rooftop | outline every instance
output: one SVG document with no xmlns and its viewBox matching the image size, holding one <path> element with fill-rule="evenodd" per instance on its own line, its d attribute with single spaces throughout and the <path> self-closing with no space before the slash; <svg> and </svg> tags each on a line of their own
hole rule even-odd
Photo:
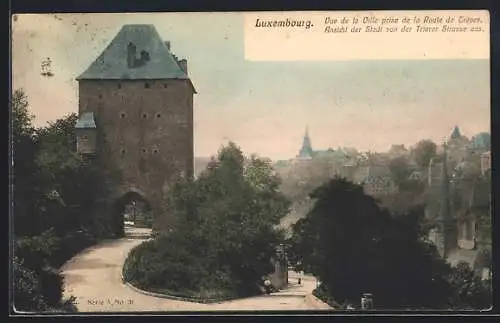
<svg viewBox="0 0 500 323">
<path fill-rule="evenodd" d="M 153 25 L 133 24 L 135 25 L 124 25 L 110 43 L 97 58 L 76 80 L 101 79 L 184 79 L 189 80 L 188 76 L 170 50 L 169 42 L 163 41 Z M 137 64 L 130 64 L 130 55 Z"/>
</svg>

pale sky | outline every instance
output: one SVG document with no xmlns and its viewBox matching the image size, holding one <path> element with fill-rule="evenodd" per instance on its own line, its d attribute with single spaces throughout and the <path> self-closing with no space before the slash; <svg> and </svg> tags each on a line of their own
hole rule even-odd
<svg viewBox="0 0 500 323">
<path fill-rule="evenodd" d="M 243 15 L 234 13 L 212 13 L 170 14 L 85 14 L 21 15 L 13 22 L 12 57 L 12 89 L 23 88 L 27 93 L 36 126 L 78 111 L 78 86 L 75 80 L 104 49 L 124 24 L 154 24 L 164 41 L 170 40 L 173 54 L 188 60 L 189 74 L 198 92 L 194 97 L 195 156 L 209 156 L 215 154 L 218 148 L 230 139 L 235 142 L 248 154 L 255 153 L 275 159 L 286 159 L 294 157 L 300 148 L 305 128 L 308 125 L 313 149 L 325 149 L 329 147 L 348 146 L 363 150 L 385 151 L 393 144 L 411 145 L 423 138 L 440 142 L 457 124 L 464 135 L 471 136 L 477 133 L 490 130 L 490 81 L 488 60 L 406 60 L 278 62 L 252 62 L 244 60 Z M 54 76 L 48 79 L 40 75 L 41 61 L 47 57 L 51 58 Z"/>
</svg>

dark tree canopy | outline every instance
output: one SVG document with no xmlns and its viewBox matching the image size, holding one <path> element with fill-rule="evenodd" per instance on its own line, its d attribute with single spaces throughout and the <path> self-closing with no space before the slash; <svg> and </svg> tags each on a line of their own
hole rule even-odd
<svg viewBox="0 0 500 323">
<path fill-rule="evenodd" d="M 398 185 L 400 185 L 400 183 L 404 182 L 409 178 L 410 174 L 409 164 L 407 158 L 405 157 L 399 157 L 392 159 L 389 163 L 389 169 L 392 180 Z"/>
<path fill-rule="evenodd" d="M 247 159 L 233 142 L 226 146 L 222 148 L 206 170 L 196 179 L 177 183 L 172 189 L 168 198 L 165 202 L 170 215 L 177 220 L 176 226 L 172 232 L 166 236 L 159 236 L 156 241 L 142 245 L 131 254 L 126 263 L 125 278 L 130 281 L 150 290 L 159 289 L 176 292 L 183 286 L 195 294 L 203 295 L 203 290 L 216 290 L 233 295 L 244 295 L 256 292 L 261 277 L 272 272 L 271 260 L 276 254 L 276 247 L 283 239 L 282 234 L 275 227 L 288 210 L 288 202 L 277 189 L 279 181 L 271 167 L 270 162 L 253 156 Z M 152 261 L 146 270 L 138 270 L 139 258 L 142 263 Z M 179 286 L 179 280 L 185 282 Z M 162 273 L 169 272 L 167 277 Z"/>
<path fill-rule="evenodd" d="M 412 150 L 411 154 L 417 164 L 420 168 L 425 169 L 429 166 L 430 160 L 437 155 L 437 145 L 430 140 L 420 140 Z"/>
<path fill-rule="evenodd" d="M 76 115 L 69 115 L 40 128 L 33 126 L 27 97 L 21 89 L 13 92 L 11 103 L 12 113 L 13 198 L 14 202 L 12 219 L 14 232 L 14 254 L 16 258 L 14 275 L 16 308 L 22 310 L 46 310 L 61 309 L 68 304 L 62 304 L 62 276 L 54 270 L 82 249 L 109 235 L 106 221 L 100 218 L 99 205 L 109 192 L 104 169 L 96 162 L 83 158 L 76 153 L 76 140 L 74 130 Z"/>
<path fill-rule="evenodd" d="M 317 201 L 310 213 L 295 225 L 294 234 L 291 240 L 292 250 L 295 255 L 295 261 L 301 262 L 305 269 L 320 278 L 323 285 L 338 302 L 347 301 L 357 303 L 362 293 L 373 292 L 377 308 L 442 308 L 448 306 L 451 290 L 446 278 L 450 267 L 438 256 L 435 247 L 423 239 L 425 231 L 420 222 L 422 215 L 422 209 L 417 209 L 404 216 L 394 217 L 385 210 L 380 208 L 372 197 L 365 195 L 361 187 L 343 179 L 336 178 L 315 190 L 310 196 Z"/>
</svg>

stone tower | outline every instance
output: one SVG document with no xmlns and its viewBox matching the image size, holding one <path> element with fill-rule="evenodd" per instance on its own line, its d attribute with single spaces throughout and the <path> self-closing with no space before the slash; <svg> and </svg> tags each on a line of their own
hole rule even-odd
<svg viewBox="0 0 500 323">
<path fill-rule="evenodd" d="M 447 150 L 447 145 L 445 142 L 444 147 L 444 152 L 443 156 L 441 177 L 440 208 L 438 218 L 438 234 L 437 247 L 439 252 L 442 257 L 447 257 L 449 253 L 457 248 L 457 225 L 455 220 L 451 213 L 450 196 L 450 186 L 447 165 L 448 161 Z"/>
<path fill-rule="evenodd" d="M 308 129 L 306 126 L 305 135 L 304 133 L 303 143 L 301 149 L 300 149 L 298 157 L 304 159 L 308 159 L 312 158 L 313 152 L 313 151 L 309 135 Z"/>
<path fill-rule="evenodd" d="M 170 43 L 162 40 L 153 25 L 125 25 L 99 56 L 77 79 L 79 83 L 79 118 L 93 119 L 82 123 L 95 125 L 87 131 L 95 131 L 95 146 L 93 152 L 108 169 L 118 170 L 121 178 L 113 182 L 115 190 L 113 199 L 117 201 L 122 197 L 131 192 L 138 194 L 148 203 L 154 217 L 153 228 L 160 229 L 168 228 L 172 220 L 162 210 L 162 200 L 169 187 L 179 178 L 193 175 L 194 159 L 193 126 L 193 97 L 196 91 L 188 75 L 186 60 L 180 60 L 170 51 Z M 87 152 L 93 150 L 82 144 Z M 86 138 L 76 138 L 84 143 Z"/>
</svg>

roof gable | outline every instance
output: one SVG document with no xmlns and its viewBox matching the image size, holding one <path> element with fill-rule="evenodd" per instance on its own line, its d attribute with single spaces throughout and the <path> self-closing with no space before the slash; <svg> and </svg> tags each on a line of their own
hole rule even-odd
<svg viewBox="0 0 500 323">
<path fill-rule="evenodd" d="M 189 79 L 176 60 L 165 43 L 161 38 L 153 25 L 124 25 L 111 42 L 92 64 L 76 80 L 95 79 Z M 136 67 L 129 67 L 128 52 L 128 48 L 131 43 L 135 46 L 135 58 L 141 61 Z M 144 50 L 148 59 L 140 60 L 141 54 Z"/>
</svg>

